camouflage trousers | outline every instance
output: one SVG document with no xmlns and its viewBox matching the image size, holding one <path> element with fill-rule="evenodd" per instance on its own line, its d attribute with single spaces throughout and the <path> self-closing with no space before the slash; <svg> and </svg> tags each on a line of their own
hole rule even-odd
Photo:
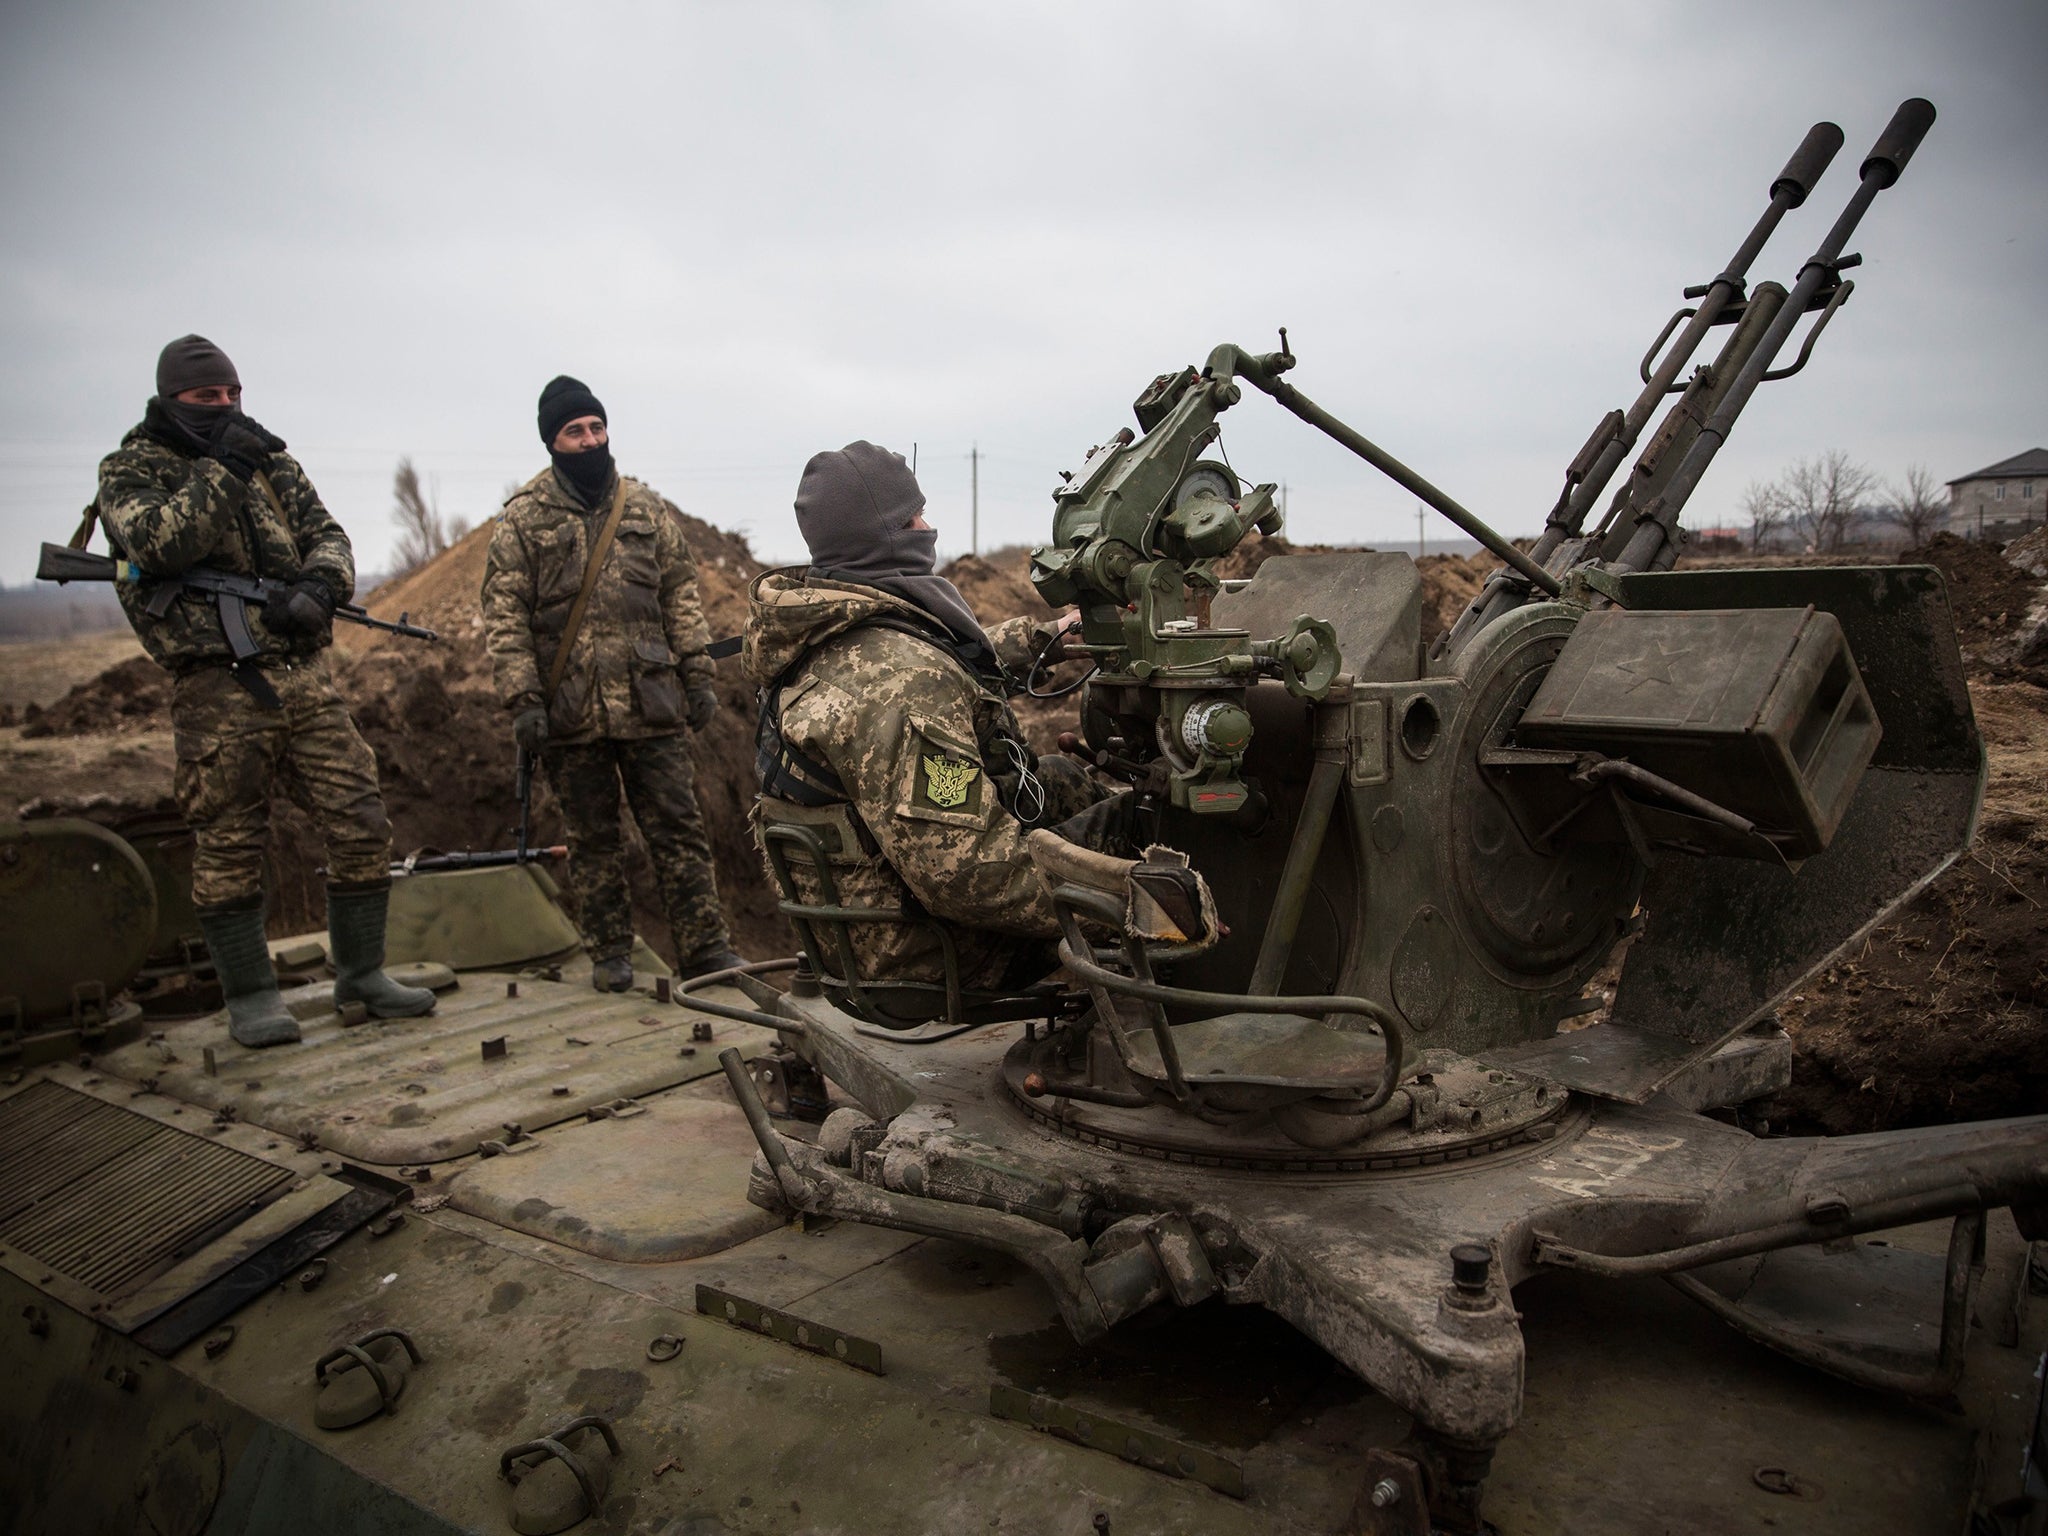
<svg viewBox="0 0 2048 1536">
<path fill-rule="evenodd" d="M 546 746 L 541 757 L 550 786 L 562 811 L 570 853 L 569 878 L 577 899 L 584 938 L 594 961 L 627 955 L 633 945 L 620 816 L 620 786 L 649 851 L 678 958 L 685 963 L 717 954 L 730 944 L 717 892 L 709 838 L 693 791 L 694 769 L 683 733 L 635 739 L 599 739 L 582 744 Z"/>
<path fill-rule="evenodd" d="M 380 791 L 375 755 L 357 731 L 321 657 L 261 669 L 283 703 L 280 710 L 265 710 L 222 666 L 200 668 L 175 680 L 172 708 L 176 756 L 174 792 L 180 814 L 195 834 L 191 897 L 201 909 L 260 901 L 272 793 L 281 788 L 310 815 L 324 842 L 330 883 L 361 886 L 389 880 L 391 830 Z"/>
</svg>

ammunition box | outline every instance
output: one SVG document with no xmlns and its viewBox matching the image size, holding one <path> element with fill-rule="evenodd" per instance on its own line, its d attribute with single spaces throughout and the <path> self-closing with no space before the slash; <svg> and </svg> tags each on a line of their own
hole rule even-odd
<svg viewBox="0 0 2048 1536">
<path fill-rule="evenodd" d="M 1514 736 L 1517 747 L 1590 753 L 1626 760 L 1754 823 L 1789 858 L 1809 857 L 1826 849 L 1878 744 L 1882 729 L 1837 619 L 1810 607 L 1803 610 L 1595 611 L 1580 622 L 1524 713 Z"/>
</svg>

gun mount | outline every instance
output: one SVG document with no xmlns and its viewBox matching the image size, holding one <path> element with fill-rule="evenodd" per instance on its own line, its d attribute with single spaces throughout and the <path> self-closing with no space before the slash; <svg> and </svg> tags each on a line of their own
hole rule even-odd
<svg viewBox="0 0 2048 1536">
<path fill-rule="evenodd" d="M 1207 875 L 1227 937 L 1207 948 L 1093 941 L 1118 915 L 1041 836 L 1033 845 L 1064 914 L 1063 958 L 1079 989 L 1014 1040 L 947 1019 L 944 1039 L 850 1016 L 829 967 L 777 1005 L 802 1053 L 861 1104 L 819 1148 L 787 1142 L 758 1117 L 757 1200 L 1000 1248 L 1044 1278 L 1076 1338 L 1094 1338 L 1148 1305 L 1220 1297 L 1275 1309 L 1416 1418 L 1388 1487 L 1426 1489 L 1428 1514 L 1363 1497 L 1349 1530 L 1475 1530 L 1491 1452 L 1519 1415 L 1523 1348 L 1507 1291 L 1541 1269 L 1667 1274 L 1750 1335 L 1850 1379 L 1928 1395 L 1952 1385 L 1955 1338 L 1923 1372 L 1901 1371 L 1742 1313 L 1715 1268 L 1767 1254 L 1783 1274 L 1845 1235 L 1945 1216 L 1966 1251 L 1987 1207 L 2031 1211 L 2048 1193 L 2048 1119 L 1835 1141 L 1767 1142 L 1698 1112 L 1766 1093 L 1790 1071 L 1772 1005 L 1949 864 L 1969 841 L 1984 764 L 1939 575 L 1921 568 L 1675 573 L 1679 509 L 1756 386 L 1796 371 L 1848 294 L 1842 243 L 1933 119 L 1912 101 L 1864 162 L 1858 190 L 1794 285 L 1746 288 L 1745 269 L 1842 143 L 1839 129 L 1818 124 L 1772 186 L 1769 207 L 1730 265 L 1657 338 L 1635 408 L 1611 413 L 1573 462 L 1544 538 L 1527 553 L 1290 384 L 1294 354 L 1217 346 L 1202 365 L 1155 377 L 1121 429 L 1056 490 L 1051 542 L 1032 553 L 1032 580 L 1049 603 L 1077 606 L 1094 672 L 1081 707 L 1087 755 L 1133 787 L 1142 825 Z M 1272 557 L 1247 582 L 1219 580 L 1216 563 L 1248 537 L 1280 530 L 1273 490 L 1204 455 L 1247 384 L 1343 443 L 1486 544 L 1504 565 L 1452 631 L 1425 652 L 1414 564 L 1398 553 Z M 1666 395 L 1678 395 L 1597 530 L 1580 533 L 1584 514 Z M 1561 1028 L 1601 1004 L 1585 986 L 1627 941 L 1621 980 L 1604 1021 Z M 1729 340 L 1684 386 L 1675 378 L 1716 324 Z M 1792 368 L 1772 364 L 1805 314 L 1817 315 Z M 1968 1291 L 1951 1253 L 1947 1316 Z"/>
</svg>

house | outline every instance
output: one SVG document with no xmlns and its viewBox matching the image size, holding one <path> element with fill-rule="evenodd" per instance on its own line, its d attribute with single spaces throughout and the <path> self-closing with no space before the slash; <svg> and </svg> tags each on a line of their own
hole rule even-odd
<svg viewBox="0 0 2048 1536">
<path fill-rule="evenodd" d="M 1951 497 L 1947 529 L 1960 536 L 2005 543 L 2048 521 L 2048 450 L 2037 447 L 1948 482 Z"/>
</svg>

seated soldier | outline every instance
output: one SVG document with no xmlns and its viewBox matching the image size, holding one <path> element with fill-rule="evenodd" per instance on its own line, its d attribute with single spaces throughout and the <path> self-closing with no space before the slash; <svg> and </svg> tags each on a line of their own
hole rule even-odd
<svg viewBox="0 0 2048 1536">
<path fill-rule="evenodd" d="M 908 921 L 849 924 L 862 982 L 942 982 L 942 952 L 931 921 L 943 924 L 956 943 L 963 988 L 1011 992 L 1042 979 L 1058 965 L 1054 903 L 1026 845 L 1030 830 L 1059 824 L 1063 835 L 1106 852 L 1118 820 L 1115 802 L 1071 758 L 1031 755 L 1007 700 L 1039 647 L 1059 652 L 1072 621 L 1010 620 L 985 633 L 953 585 L 934 573 L 935 537 L 917 481 L 901 456 L 863 441 L 812 457 L 803 473 L 794 507 L 812 564 L 766 572 L 751 587 L 744 663 L 762 691 L 756 834 L 777 821 L 812 826 L 827 846 L 833 879 L 846 906 L 903 909 Z M 793 865 L 804 900 L 817 898 L 801 861 Z"/>
</svg>

